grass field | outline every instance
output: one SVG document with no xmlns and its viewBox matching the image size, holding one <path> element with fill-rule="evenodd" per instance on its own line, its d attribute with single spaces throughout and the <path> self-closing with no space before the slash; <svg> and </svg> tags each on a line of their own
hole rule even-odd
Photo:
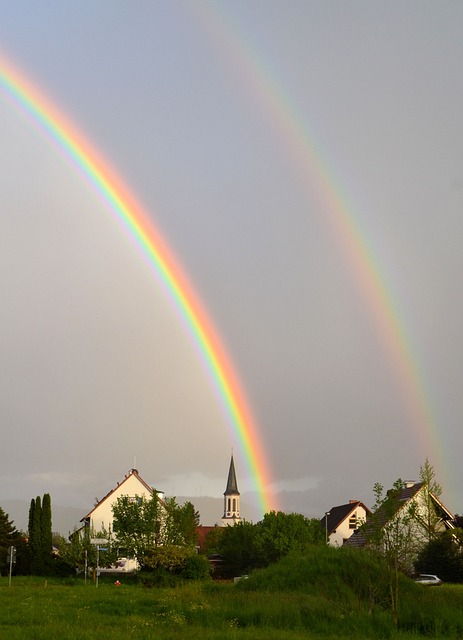
<svg viewBox="0 0 463 640">
<path fill-rule="evenodd" d="M 374 638 L 463 638 L 463 587 L 446 585 L 428 588 L 406 581 L 402 590 L 400 623 L 398 631 L 394 626 L 390 612 L 379 603 L 372 609 L 367 601 L 365 588 L 357 589 L 358 570 L 346 575 L 346 567 L 352 565 L 352 556 L 329 553 L 321 557 L 325 570 L 322 575 L 315 561 L 321 554 L 318 550 L 315 555 L 287 559 L 239 583 L 193 582 L 169 588 L 146 588 L 133 579 L 121 578 L 121 586 L 115 586 L 114 578 L 104 577 L 97 588 L 90 580 L 85 585 L 82 577 L 64 580 L 14 577 L 10 588 L 6 577 L 0 578 L 0 640 L 76 640 L 100 638 L 123 639 L 189 639 L 214 640 L 232 638 L 276 640 L 322 638 L 334 639 L 353 638 L 360 640 Z"/>
</svg>

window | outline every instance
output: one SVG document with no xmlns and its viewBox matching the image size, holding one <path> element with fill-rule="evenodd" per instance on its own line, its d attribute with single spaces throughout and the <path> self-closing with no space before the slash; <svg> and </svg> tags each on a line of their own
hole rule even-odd
<svg viewBox="0 0 463 640">
<path fill-rule="evenodd" d="M 355 512 L 349 519 L 349 529 L 356 529 L 357 527 L 357 516 Z"/>
</svg>

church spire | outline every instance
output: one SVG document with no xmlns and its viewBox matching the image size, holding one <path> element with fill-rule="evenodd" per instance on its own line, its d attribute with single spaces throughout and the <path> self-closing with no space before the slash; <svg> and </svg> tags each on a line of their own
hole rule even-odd
<svg viewBox="0 0 463 640">
<path fill-rule="evenodd" d="M 235 469 L 233 456 L 232 452 L 231 458 L 228 476 L 227 484 L 226 489 L 224 495 L 230 495 L 234 494 L 240 495 L 238 489 Z"/>
<path fill-rule="evenodd" d="M 240 515 L 240 494 L 238 490 L 234 461 L 232 452 L 230 463 L 226 489 L 224 493 L 224 514 L 222 520 L 222 524 L 225 526 L 230 525 L 234 525 L 236 522 L 241 520 Z"/>
</svg>

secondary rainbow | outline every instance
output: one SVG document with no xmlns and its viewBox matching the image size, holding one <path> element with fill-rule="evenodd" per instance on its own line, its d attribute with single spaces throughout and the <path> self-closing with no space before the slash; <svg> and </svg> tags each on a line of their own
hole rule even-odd
<svg viewBox="0 0 463 640">
<path fill-rule="evenodd" d="M 314 127 L 309 125 L 307 115 L 301 112 L 268 60 L 247 36 L 244 26 L 240 24 L 231 6 L 219 1 L 214 4 L 196 4 L 193 13 L 225 61 L 241 83 L 245 84 L 252 103 L 258 105 L 259 114 L 268 120 L 272 133 L 280 137 L 285 150 L 294 160 L 294 165 L 309 196 L 319 198 L 321 215 L 325 216 L 353 272 L 355 280 L 365 299 L 367 308 L 377 328 L 383 350 L 398 383 L 398 391 L 402 396 L 423 454 L 437 463 L 440 475 L 446 475 L 442 443 L 438 436 L 438 423 L 425 377 L 403 316 L 388 284 L 384 268 L 380 266 L 377 254 L 354 206 L 349 200 L 346 189 L 341 188 L 341 181 L 335 169 L 326 158 L 322 146 L 317 140 Z"/>
<path fill-rule="evenodd" d="M 263 513 L 276 508 L 271 502 L 267 489 L 270 483 L 270 475 L 262 441 L 257 426 L 229 357 L 198 296 L 144 208 L 124 182 L 91 143 L 30 80 L 2 56 L 0 62 L 0 86 L 4 95 L 25 113 L 35 126 L 44 132 L 66 158 L 76 167 L 123 225 L 141 250 L 173 303 L 197 348 L 219 395 L 227 420 L 239 442 L 250 474 L 259 498 L 259 505 Z"/>
</svg>

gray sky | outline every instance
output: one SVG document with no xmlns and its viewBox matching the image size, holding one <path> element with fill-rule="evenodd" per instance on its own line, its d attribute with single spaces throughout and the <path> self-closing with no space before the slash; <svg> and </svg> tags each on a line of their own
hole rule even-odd
<svg viewBox="0 0 463 640">
<path fill-rule="evenodd" d="M 119 1 L 25 2 L 1 2 L 0 40 L 3 52 L 87 135 L 144 204 L 193 283 L 229 351 L 258 423 L 273 482 L 269 488 L 281 509 L 320 516 L 330 507 L 356 497 L 371 505 L 374 482 L 390 486 L 397 478 L 416 479 L 426 456 L 435 467 L 448 508 L 461 513 L 463 506 L 458 468 L 462 445 L 462 307 L 463 97 L 463 6 L 460 2 L 288 1 L 178 2 Z M 135 464 L 146 480 L 171 495 L 222 496 L 232 446 L 244 503 L 257 504 L 240 442 L 231 432 L 198 355 L 169 300 L 126 234 L 80 175 L 2 93 L 0 97 L 0 192 L 1 398 L 0 501 L 26 499 L 50 491 L 54 503 L 87 509 Z M 339 223 L 343 214 L 359 231 L 373 258 L 361 257 L 357 272 Z M 358 274 L 372 274 L 372 259 L 379 274 L 373 278 L 381 305 L 374 305 Z M 412 414 L 418 384 L 426 401 L 427 424 Z M 393 315 L 397 320 L 400 335 L 392 345 L 385 338 Z M 412 375 L 402 375 L 407 349 Z"/>
</svg>

